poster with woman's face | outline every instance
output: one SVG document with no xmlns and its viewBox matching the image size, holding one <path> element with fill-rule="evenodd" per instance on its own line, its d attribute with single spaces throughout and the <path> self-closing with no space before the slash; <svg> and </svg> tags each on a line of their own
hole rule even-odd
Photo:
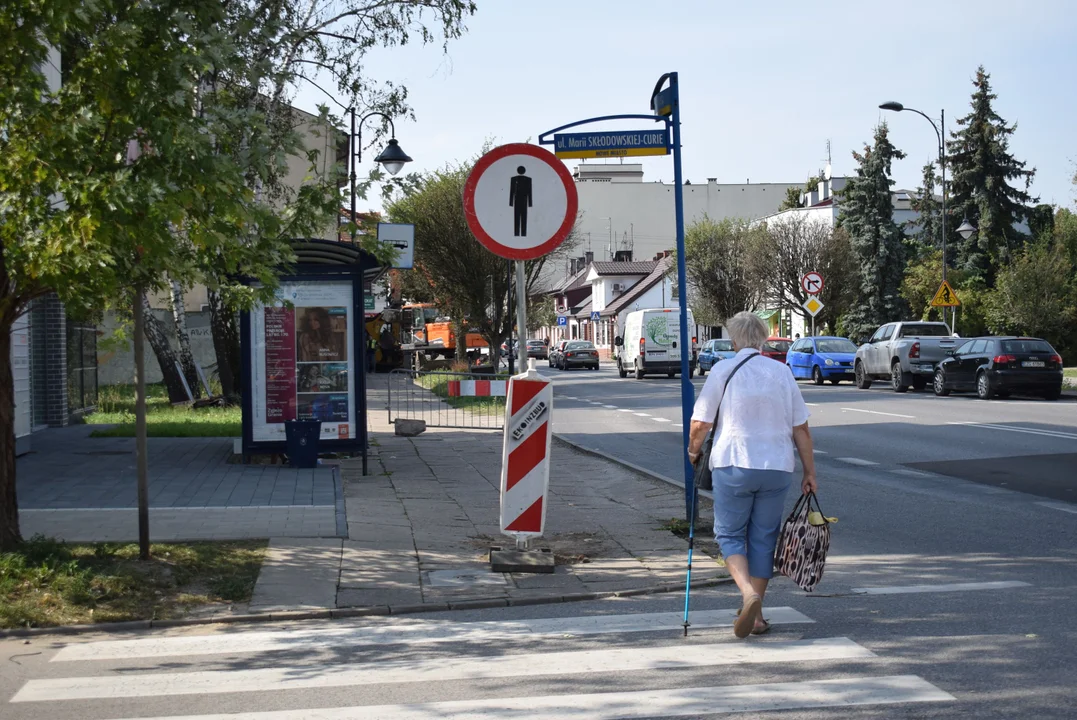
<svg viewBox="0 0 1077 720">
<path fill-rule="evenodd" d="M 344 362 L 348 361 L 347 346 L 347 308 L 343 307 L 295 307 L 297 332 L 297 361 L 301 363 L 310 362 L 324 363 L 329 362 Z"/>
</svg>

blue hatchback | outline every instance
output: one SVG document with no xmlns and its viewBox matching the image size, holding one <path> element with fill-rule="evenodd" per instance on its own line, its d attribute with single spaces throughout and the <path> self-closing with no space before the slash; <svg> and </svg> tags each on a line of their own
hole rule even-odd
<svg viewBox="0 0 1077 720">
<path fill-rule="evenodd" d="M 787 353 L 786 363 L 790 368 L 795 378 L 811 379 L 817 385 L 822 385 L 826 379 L 836 385 L 842 380 L 854 381 L 854 365 L 857 346 L 846 338 L 824 336 L 803 338 L 796 341 Z"/>
<path fill-rule="evenodd" d="M 733 347 L 732 341 L 727 339 L 714 339 L 706 342 L 699 353 L 698 358 L 698 363 L 699 375 L 704 376 L 705 372 L 712 369 L 715 364 L 722 360 L 734 357 L 736 353 Z"/>
</svg>

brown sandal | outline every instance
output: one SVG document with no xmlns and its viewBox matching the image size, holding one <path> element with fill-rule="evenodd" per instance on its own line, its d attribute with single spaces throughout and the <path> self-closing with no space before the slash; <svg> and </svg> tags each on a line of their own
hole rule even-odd
<svg viewBox="0 0 1077 720">
<path fill-rule="evenodd" d="M 768 633 L 771 629 L 771 624 L 766 619 L 762 619 L 762 626 L 757 626 L 752 629 L 750 635 L 762 635 Z"/>
<path fill-rule="evenodd" d="M 734 632 L 736 637 L 742 639 L 746 638 L 750 635 L 756 624 L 757 619 L 761 617 L 762 602 L 759 594 L 752 594 L 744 604 L 741 612 L 734 623 Z"/>
</svg>

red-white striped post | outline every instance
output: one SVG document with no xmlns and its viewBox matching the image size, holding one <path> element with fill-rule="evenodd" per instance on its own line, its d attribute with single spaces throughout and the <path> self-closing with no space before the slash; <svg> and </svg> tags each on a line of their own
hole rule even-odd
<svg viewBox="0 0 1077 720">
<path fill-rule="evenodd" d="M 501 479 L 501 503 L 500 524 L 502 533 L 516 537 L 518 545 L 524 540 L 543 535 L 546 513 L 552 431 L 552 383 L 543 379 L 533 368 L 510 379 L 506 406 Z"/>
</svg>

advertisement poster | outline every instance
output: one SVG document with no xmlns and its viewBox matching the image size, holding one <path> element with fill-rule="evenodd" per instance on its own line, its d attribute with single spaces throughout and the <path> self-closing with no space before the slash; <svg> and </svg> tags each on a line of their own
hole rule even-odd
<svg viewBox="0 0 1077 720">
<path fill-rule="evenodd" d="M 347 439 L 351 437 L 354 386 L 353 377 L 355 359 L 352 352 L 355 329 L 352 314 L 352 288 L 350 283 L 295 282 L 282 285 L 279 293 L 280 303 L 270 307 L 258 306 L 251 313 L 253 352 L 253 438 L 254 442 L 283 441 L 285 437 L 284 422 L 290 420 L 318 420 L 322 422 L 321 439 Z"/>
</svg>

